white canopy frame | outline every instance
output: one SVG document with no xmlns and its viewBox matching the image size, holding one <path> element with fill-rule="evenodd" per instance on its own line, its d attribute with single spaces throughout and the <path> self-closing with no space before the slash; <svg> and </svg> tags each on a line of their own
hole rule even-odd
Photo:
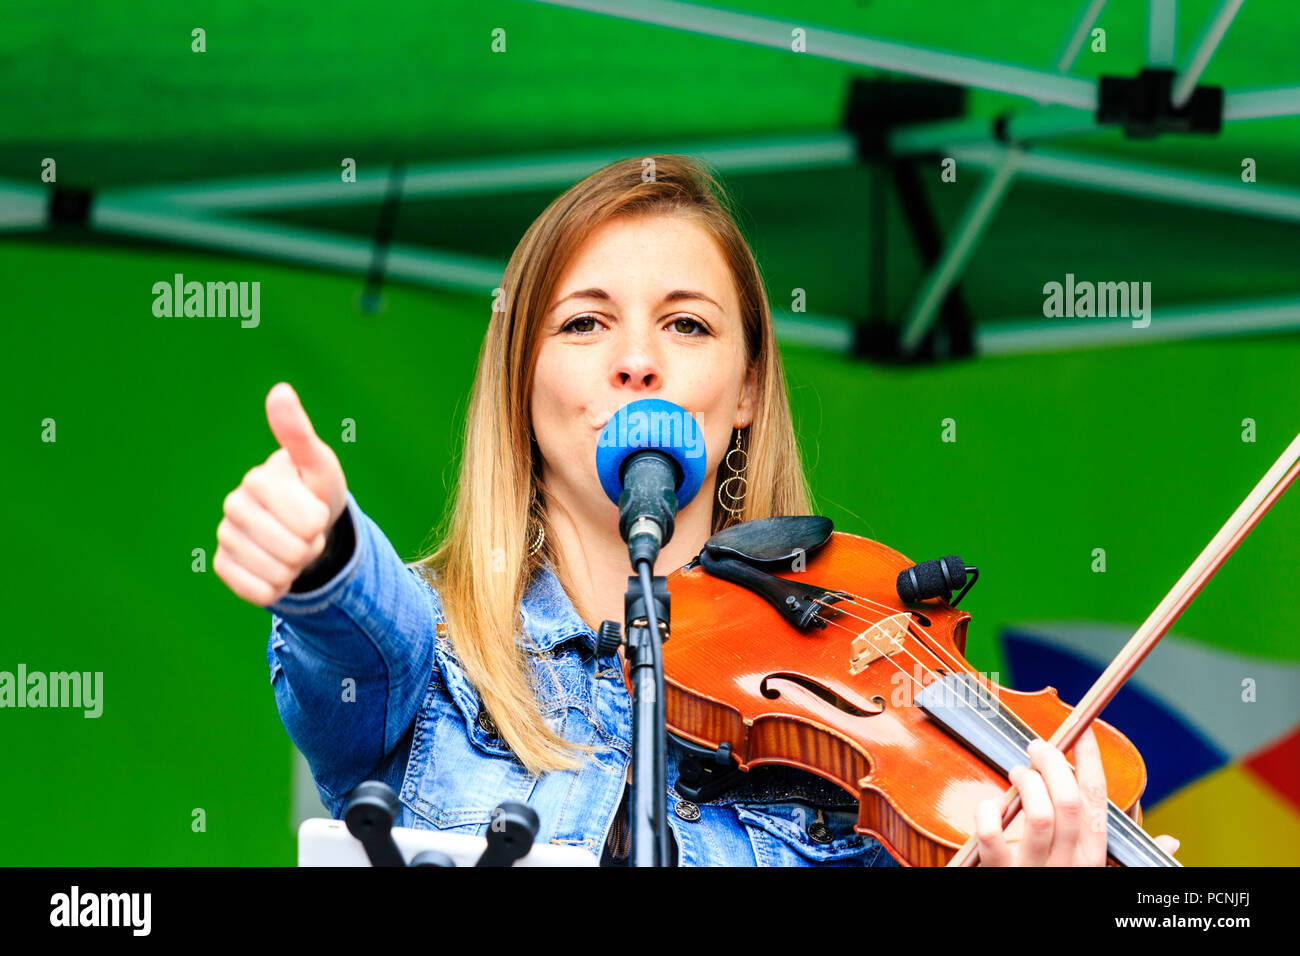
<svg viewBox="0 0 1300 956">
<path fill-rule="evenodd" d="M 1040 104 L 1003 122 L 999 139 L 987 121 L 959 120 L 912 125 L 891 132 L 890 151 L 897 156 L 937 152 L 990 172 L 908 312 L 900 341 L 906 351 L 918 349 L 1016 176 L 1300 223 L 1300 191 L 1238 182 L 1156 166 L 1029 148 L 1035 141 L 1096 131 L 1097 84 L 1088 80 L 788 22 L 666 0 L 536 0 L 542 2 L 790 51 L 792 30 L 804 29 L 807 55 L 1025 97 Z M 241 213 L 380 201 L 391 191 L 389 169 L 358 172 L 356 183 L 342 184 L 337 171 L 103 190 L 95 195 L 87 224 L 92 229 L 364 274 L 375 259 L 371 241 L 312 229 L 238 218 Z M 489 194 L 567 185 L 624 156 L 675 152 L 691 154 L 728 174 L 855 165 L 860 162 L 856 140 L 847 132 L 706 142 L 645 144 L 639 151 L 622 148 L 419 164 L 404 169 L 400 197 L 410 199 Z M 1052 325 L 1020 321 L 981 323 L 975 334 L 977 352 L 1002 354 L 1065 347 L 1144 342 L 1163 338 L 1272 332 L 1300 328 L 1300 297 L 1190 306 L 1164 312 L 1147 328 L 1130 330 L 1126 323 Z M 505 264 L 459 253 L 398 244 L 385 249 L 385 275 L 414 284 L 489 295 L 500 281 Z M 50 226 L 49 191 L 19 183 L 0 182 L 0 231 L 20 231 Z M 1223 121 L 1300 115 L 1300 86 L 1225 93 Z M 827 348 L 851 350 L 854 322 L 848 319 L 777 312 L 778 328 L 787 339 Z M 1222 0 L 1175 83 L 1188 98 L 1244 0 Z M 1148 49 L 1153 63 L 1172 64 L 1176 0 L 1150 0 Z M 1067 69 L 1106 1 L 1088 0 L 1058 62 Z"/>
</svg>

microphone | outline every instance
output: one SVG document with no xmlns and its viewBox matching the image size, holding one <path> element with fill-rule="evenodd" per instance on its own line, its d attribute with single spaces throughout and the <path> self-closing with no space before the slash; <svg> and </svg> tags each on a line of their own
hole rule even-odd
<svg viewBox="0 0 1300 956">
<path fill-rule="evenodd" d="M 652 568 L 660 549 L 672 536 L 676 511 L 690 502 L 702 486 L 707 462 L 703 435 L 696 420 L 682 407 L 662 399 L 643 399 L 629 403 L 618 410 L 605 425 L 597 441 L 596 466 L 603 491 L 619 507 L 621 536 L 628 544 L 633 567 L 646 560 Z"/>
<path fill-rule="evenodd" d="M 953 590 L 963 588 L 966 583 L 966 576 L 968 569 L 961 558 L 955 555 L 918 564 L 900 573 L 897 579 L 897 592 L 904 603 L 916 603 L 934 597 L 941 597 L 949 602 Z"/>
</svg>

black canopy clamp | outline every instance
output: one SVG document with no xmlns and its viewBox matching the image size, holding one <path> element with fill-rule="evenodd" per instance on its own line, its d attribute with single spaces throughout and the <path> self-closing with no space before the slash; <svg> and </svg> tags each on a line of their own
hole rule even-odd
<svg viewBox="0 0 1300 956">
<path fill-rule="evenodd" d="M 833 530 L 833 523 L 827 518 L 819 516 L 783 516 L 753 520 L 732 526 L 710 537 L 701 553 L 686 567 L 701 566 L 708 573 L 746 588 L 766 599 L 795 627 L 802 631 L 827 626 L 821 614 L 824 608 L 838 601 L 853 599 L 848 593 L 778 577 L 763 568 L 792 567 L 794 561 L 817 550 L 828 540 Z"/>
<path fill-rule="evenodd" d="M 1128 138 L 1150 138 L 1168 132 L 1219 134 L 1222 127 L 1224 94 L 1221 87 L 1197 86 L 1184 106 L 1176 109 L 1172 104 L 1172 89 L 1176 76 L 1172 69 L 1142 69 L 1135 78 L 1102 76 L 1099 81 L 1096 120 L 1099 125 L 1120 124 Z"/>
</svg>

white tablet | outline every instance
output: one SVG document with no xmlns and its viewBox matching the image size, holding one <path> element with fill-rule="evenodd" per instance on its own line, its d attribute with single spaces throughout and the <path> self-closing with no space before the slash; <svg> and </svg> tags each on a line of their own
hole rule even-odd
<svg viewBox="0 0 1300 956">
<path fill-rule="evenodd" d="M 371 865 L 362 843 L 351 835 L 342 819 L 309 818 L 300 825 L 298 832 L 298 865 L 302 867 L 366 867 Z M 394 827 L 391 832 L 399 851 L 407 862 L 424 850 L 439 850 L 450 856 L 458 867 L 473 867 L 488 845 L 485 838 L 423 829 Z M 513 866 L 599 866 L 598 857 L 584 849 L 537 842 L 525 857 L 515 862 Z"/>
</svg>

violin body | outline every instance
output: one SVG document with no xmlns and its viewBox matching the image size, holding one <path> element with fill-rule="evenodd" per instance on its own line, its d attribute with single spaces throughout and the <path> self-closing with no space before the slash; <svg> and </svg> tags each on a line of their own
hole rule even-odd
<svg viewBox="0 0 1300 956">
<path fill-rule="evenodd" d="M 825 606 L 825 627 L 800 631 L 758 593 L 713 576 L 695 561 L 667 576 L 672 602 L 671 637 L 663 645 L 668 730 L 678 736 L 711 748 L 727 743 L 743 771 L 766 763 L 795 767 L 833 781 L 860 801 L 856 829 L 879 840 L 906 865 L 944 865 L 971 836 L 978 802 L 1001 796 L 1009 785 L 1005 774 L 943 727 L 918 702 L 922 687 L 939 678 L 966 692 L 979 687 L 979 705 L 1000 704 L 1035 735 L 1048 740 L 1070 711 L 1051 686 L 1029 694 L 1004 688 L 977 675 L 964 658 L 968 614 L 939 599 L 903 606 L 894 585 L 898 575 L 913 563 L 893 549 L 864 537 L 836 532 L 797 568 L 770 568 L 773 576 L 846 591 L 854 600 Z M 1146 769 L 1135 746 L 1115 728 L 1099 720 L 1093 722 L 1112 805 L 1140 823 L 1139 799 L 1146 782 Z"/>
</svg>

